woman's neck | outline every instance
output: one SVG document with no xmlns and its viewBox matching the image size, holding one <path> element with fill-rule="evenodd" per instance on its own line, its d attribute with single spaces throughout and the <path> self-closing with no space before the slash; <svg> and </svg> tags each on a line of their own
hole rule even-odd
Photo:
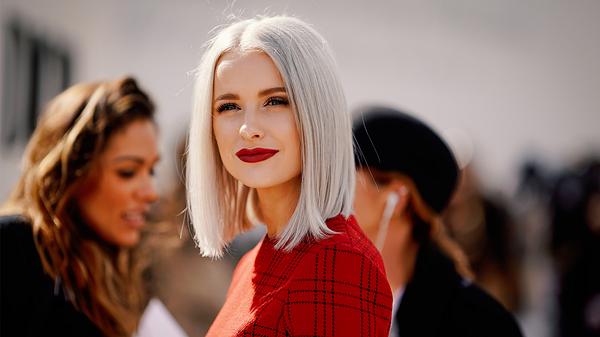
<svg viewBox="0 0 600 337">
<path fill-rule="evenodd" d="M 258 206 L 260 218 L 267 228 L 267 235 L 272 238 L 280 234 L 288 223 L 296 207 L 300 193 L 300 176 L 299 176 L 287 182 L 273 187 L 265 188 L 257 188 L 256 190 L 258 201 Z"/>
<path fill-rule="evenodd" d="M 390 224 L 388 233 L 386 237 L 385 243 L 381 253 L 390 285 L 393 291 L 404 286 L 409 282 L 413 275 L 419 246 L 412 236 L 412 228 L 413 224 L 404 217 L 402 218 L 393 220 Z"/>
</svg>

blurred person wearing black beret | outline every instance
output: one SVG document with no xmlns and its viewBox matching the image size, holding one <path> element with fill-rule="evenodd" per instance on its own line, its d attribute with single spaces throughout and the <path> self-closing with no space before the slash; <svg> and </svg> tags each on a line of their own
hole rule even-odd
<svg viewBox="0 0 600 337">
<path fill-rule="evenodd" d="M 355 216 L 365 232 L 381 251 L 390 285 L 394 293 L 394 308 L 391 335 L 404 337 L 419 336 L 522 336 L 519 327 L 511 314 L 489 295 L 471 282 L 472 276 L 466 257 L 457 244 L 448 237 L 440 219 L 455 189 L 459 175 L 459 168 L 452 152 L 443 140 L 428 126 L 414 117 L 391 108 L 373 107 L 360 111 L 356 118 L 353 127 L 357 173 L 356 179 Z"/>
</svg>

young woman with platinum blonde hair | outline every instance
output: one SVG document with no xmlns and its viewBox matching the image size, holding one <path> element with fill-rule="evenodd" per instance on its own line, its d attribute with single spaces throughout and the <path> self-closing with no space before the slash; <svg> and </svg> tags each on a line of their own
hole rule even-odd
<svg viewBox="0 0 600 337">
<path fill-rule="evenodd" d="M 294 17 L 257 17 L 234 23 L 221 30 L 210 42 L 198 68 L 193 116 L 190 131 L 188 155 L 188 204 L 198 246 L 205 256 L 220 257 L 227 243 L 236 235 L 260 222 L 268 228 L 265 238 L 241 260 L 235 271 L 225 304 L 209 331 L 207 336 L 292 336 L 309 335 L 332 336 L 387 336 L 390 324 L 391 294 L 380 255 L 361 230 L 351 213 L 354 188 L 354 166 L 351 123 L 334 61 L 326 41 L 310 26 Z"/>
</svg>

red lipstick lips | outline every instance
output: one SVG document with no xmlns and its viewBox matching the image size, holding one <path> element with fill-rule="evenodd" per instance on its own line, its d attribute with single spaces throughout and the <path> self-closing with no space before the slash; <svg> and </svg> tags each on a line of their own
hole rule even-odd
<svg viewBox="0 0 600 337">
<path fill-rule="evenodd" d="M 263 161 L 271 157 L 276 154 L 279 150 L 272 149 L 258 148 L 248 149 L 244 148 L 235 153 L 242 161 L 249 163 L 254 163 Z"/>
</svg>

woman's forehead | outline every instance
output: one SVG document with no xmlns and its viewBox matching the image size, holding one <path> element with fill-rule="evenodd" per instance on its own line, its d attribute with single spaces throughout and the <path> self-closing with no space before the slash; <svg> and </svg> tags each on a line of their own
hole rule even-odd
<svg viewBox="0 0 600 337">
<path fill-rule="evenodd" d="M 158 135 L 155 124 L 149 120 L 138 120 L 130 123 L 118 131 L 111 135 L 108 141 L 102 157 L 111 161 L 117 158 L 129 156 L 133 156 L 146 159 L 153 159 L 159 157 L 158 148 Z"/>
<path fill-rule="evenodd" d="M 216 65 L 215 71 L 215 75 L 218 79 L 234 73 L 257 71 L 267 71 L 276 77 L 281 78 L 279 72 L 272 59 L 265 52 L 258 50 L 249 50 L 245 51 L 233 50 L 225 53 L 220 57 Z"/>
</svg>

